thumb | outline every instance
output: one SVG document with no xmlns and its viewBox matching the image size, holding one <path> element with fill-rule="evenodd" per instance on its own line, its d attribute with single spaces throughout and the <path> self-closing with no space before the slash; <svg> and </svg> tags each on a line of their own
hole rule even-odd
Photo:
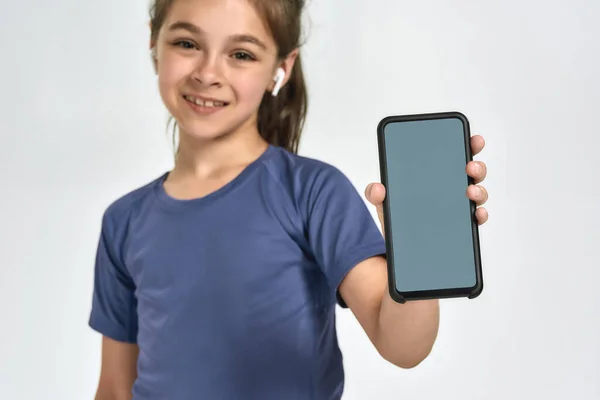
<svg viewBox="0 0 600 400">
<path fill-rule="evenodd" d="M 365 190 L 365 196 L 370 203 L 378 207 L 382 206 L 386 193 L 385 187 L 380 183 L 370 183 Z"/>
<path fill-rule="evenodd" d="M 370 183 L 365 190 L 365 196 L 370 203 L 376 206 L 377 213 L 379 221 L 383 229 L 384 223 L 383 206 L 383 202 L 386 194 L 386 190 L 384 186 L 380 183 Z"/>
</svg>

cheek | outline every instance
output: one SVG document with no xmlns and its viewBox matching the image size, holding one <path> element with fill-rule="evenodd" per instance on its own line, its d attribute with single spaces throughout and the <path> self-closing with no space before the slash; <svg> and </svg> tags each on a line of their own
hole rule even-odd
<svg viewBox="0 0 600 400">
<path fill-rule="evenodd" d="M 255 74 L 237 78 L 233 81 L 231 83 L 235 91 L 239 103 L 247 103 L 250 105 L 256 106 L 261 102 L 267 87 L 264 76 L 261 74 Z"/>
<path fill-rule="evenodd" d="M 159 86 L 162 96 L 173 96 L 181 82 L 190 74 L 193 69 L 193 63 L 188 62 L 185 60 L 171 60 L 167 55 L 159 65 L 158 68 L 158 74 Z"/>
</svg>

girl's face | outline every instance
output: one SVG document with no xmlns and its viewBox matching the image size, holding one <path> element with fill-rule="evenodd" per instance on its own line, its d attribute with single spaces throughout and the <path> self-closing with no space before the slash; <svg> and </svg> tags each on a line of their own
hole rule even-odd
<svg viewBox="0 0 600 400">
<path fill-rule="evenodd" d="M 160 95 L 168 110 L 179 124 L 181 134 L 204 140 L 213 139 L 240 129 L 256 128 L 257 111 L 266 90 L 270 90 L 277 65 L 277 48 L 257 12 L 247 0 L 176 0 L 173 5 L 159 33 L 156 45 L 157 67 Z"/>
</svg>

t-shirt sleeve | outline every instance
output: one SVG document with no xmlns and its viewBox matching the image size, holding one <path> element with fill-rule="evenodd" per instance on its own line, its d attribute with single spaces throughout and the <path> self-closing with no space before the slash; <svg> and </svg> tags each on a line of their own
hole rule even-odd
<svg viewBox="0 0 600 400">
<path fill-rule="evenodd" d="M 321 266 L 334 296 L 341 307 L 348 308 L 338 292 L 339 285 L 350 270 L 363 260 L 371 257 L 380 255 L 385 256 L 385 242 L 377 224 L 370 212 L 367 205 L 349 179 L 339 170 L 331 166 L 316 174 L 309 191 L 307 229 L 309 244 L 317 261 Z"/>
<path fill-rule="evenodd" d="M 135 286 L 128 272 L 118 256 L 115 231 L 109 212 L 105 212 L 102 221 L 102 227 L 96 254 L 94 273 L 94 281 L 92 307 L 89 319 L 89 326 L 103 335 L 122 342 L 136 343 L 138 326 L 137 317 L 137 302 L 134 294 Z"/>
</svg>

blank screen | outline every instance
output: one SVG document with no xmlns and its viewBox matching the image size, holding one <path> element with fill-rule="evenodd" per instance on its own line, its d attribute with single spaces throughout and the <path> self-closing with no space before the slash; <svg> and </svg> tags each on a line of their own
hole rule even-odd
<svg viewBox="0 0 600 400">
<path fill-rule="evenodd" d="M 387 176 L 387 193 L 389 204 L 396 289 L 403 292 L 474 287 L 476 282 L 470 202 L 466 195 L 468 180 L 466 172 L 466 155 L 463 123 L 458 117 L 423 121 L 389 122 L 384 129 Z"/>
</svg>

